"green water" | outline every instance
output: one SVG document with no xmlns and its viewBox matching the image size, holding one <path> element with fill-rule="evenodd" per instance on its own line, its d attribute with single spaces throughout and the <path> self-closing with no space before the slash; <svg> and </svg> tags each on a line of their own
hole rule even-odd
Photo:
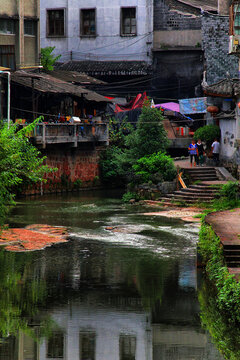
<svg viewBox="0 0 240 360">
<path fill-rule="evenodd" d="M 134 205 L 123 205 L 115 192 L 98 193 L 83 193 L 72 196 L 54 196 L 23 200 L 18 203 L 9 220 L 10 226 L 23 227 L 32 223 L 66 226 L 70 234 L 70 241 L 65 244 L 54 245 L 42 251 L 23 253 L 0 252 L 0 266 L 1 272 L 0 283 L 0 359 L 9 360 L 45 360 L 50 359 L 81 360 L 222 360 L 200 323 L 197 293 L 200 282 L 196 269 L 196 244 L 198 237 L 198 227 L 193 224 L 186 224 L 178 220 L 172 220 L 157 216 L 147 216 L 143 214 L 154 210 Z"/>
</svg>

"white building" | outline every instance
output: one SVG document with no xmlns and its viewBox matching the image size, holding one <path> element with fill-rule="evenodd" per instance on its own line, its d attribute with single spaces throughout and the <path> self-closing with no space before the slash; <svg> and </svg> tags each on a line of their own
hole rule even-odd
<svg viewBox="0 0 240 360">
<path fill-rule="evenodd" d="M 41 0 L 40 5 L 41 10 L 40 17 L 41 33 L 40 31 L 41 43 L 41 47 L 51 46 L 55 47 L 55 54 L 61 54 L 61 62 L 72 60 L 82 61 L 86 60 L 101 61 L 143 61 L 147 63 L 151 63 L 151 53 L 153 34 L 153 0 L 119 0 L 111 2 L 104 0 L 63 0 Z"/>
</svg>

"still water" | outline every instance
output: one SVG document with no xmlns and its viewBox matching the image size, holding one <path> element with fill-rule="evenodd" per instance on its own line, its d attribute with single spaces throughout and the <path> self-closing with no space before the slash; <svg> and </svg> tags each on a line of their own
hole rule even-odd
<svg viewBox="0 0 240 360">
<path fill-rule="evenodd" d="M 200 325 L 197 291 L 200 282 L 196 270 L 196 244 L 198 237 L 198 226 L 191 224 L 186 224 L 179 220 L 171 220 L 157 216 L 144 216 L 144 212 L 153 210 L 134 205 L 123 205 L 116 194 L 108 192 L 45 197 L 25 200 L 18 203 L 9 220 L 10 226 L 21 227 L 35 223 L 69 227 L 70 239 L 69 243 L 52 246 L 42 251 L 27 253 L 13 253 L 0 251 L 0 266 L 1 272 L 0 283 L 0 360 L 45 360 L 49 359 L 80 360 L 218 360 L 222 359 L 206 332 Z M 106 230 L 110 226 L 114 230 Z"/>
</svg>

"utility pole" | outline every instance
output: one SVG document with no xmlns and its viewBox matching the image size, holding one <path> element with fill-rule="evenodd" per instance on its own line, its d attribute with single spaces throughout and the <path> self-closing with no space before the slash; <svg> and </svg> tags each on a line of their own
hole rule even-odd
<svg viewBox="0 0 240 360">
<path fill-rule="evenodd" d="M 11 96 L 10 91 L 10 87 L 11 77 L 11 73 L 8 71 L 0 71 L 0 74 L 7 74 L 8 80 L 8 93 L 7 108 L 7 117 L 8 129 L 10 126 L 10 94 Z"/>
</svg>

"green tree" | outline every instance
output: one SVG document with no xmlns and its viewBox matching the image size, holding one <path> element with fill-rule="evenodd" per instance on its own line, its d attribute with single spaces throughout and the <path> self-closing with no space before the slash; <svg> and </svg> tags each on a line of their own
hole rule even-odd
<svg viewBox="0 0 240 360">
<path fill-rule="evenodd" d="M 28 137 L 40 119 L 36 119 L 33 123 L 18 131 L 17 125 L 12 125 L 8 128 L 7 124 L 0 123 L 0 226 L 3 225 L 6 215 L 10 206 L 14 204 L 14 196 L 20 186 L 35 183 L 43 180 L 44 174 L 51 170 L 48 166 L 43 164 L 45 157 L 40 157 L 41 153 L 32 145 Z"/>
<path fill-rule="evenodd" d="M 144 156 L 159 152 L 165 152 L 169 144 L 166 131 L 163 126 L 163 117 L 161 113 L 158 109 L 150 107 L 148 103 L 145 104 L 147 105 L 142 108 L 142 112 L 139 118 L 137 125 L 136 131 L 132 133 L 128 136 L 126 140 L 126 144 L 129 148 L 128 154 L 130 158 L 134 160 L 139 159 Z"/>
<path fill-rule="evenodd" d="M 194 139 L 197 141 L 199 139 L 200 139 L 205 142 L 206 142 L 207 148 L 210 149 L 213 142 L 215 138 L 219 139 L 221 134 L 219 126 L 215 125 L 208 125 L 201 127 L 195 131 L 194 135 Z"/>
<path fill-rule="evenodd" d="M 59 55 L 55 57 L 54 56 L 52 53 L 54 51 L 55 47 L 52 47 L 48 46 L 50 47 L 41 48 L 41 63 L 45 71 L 51 71 L 54 69 L 54 65 L 56 62 L 61 56 L 62 55 Z"/>
</svg>

